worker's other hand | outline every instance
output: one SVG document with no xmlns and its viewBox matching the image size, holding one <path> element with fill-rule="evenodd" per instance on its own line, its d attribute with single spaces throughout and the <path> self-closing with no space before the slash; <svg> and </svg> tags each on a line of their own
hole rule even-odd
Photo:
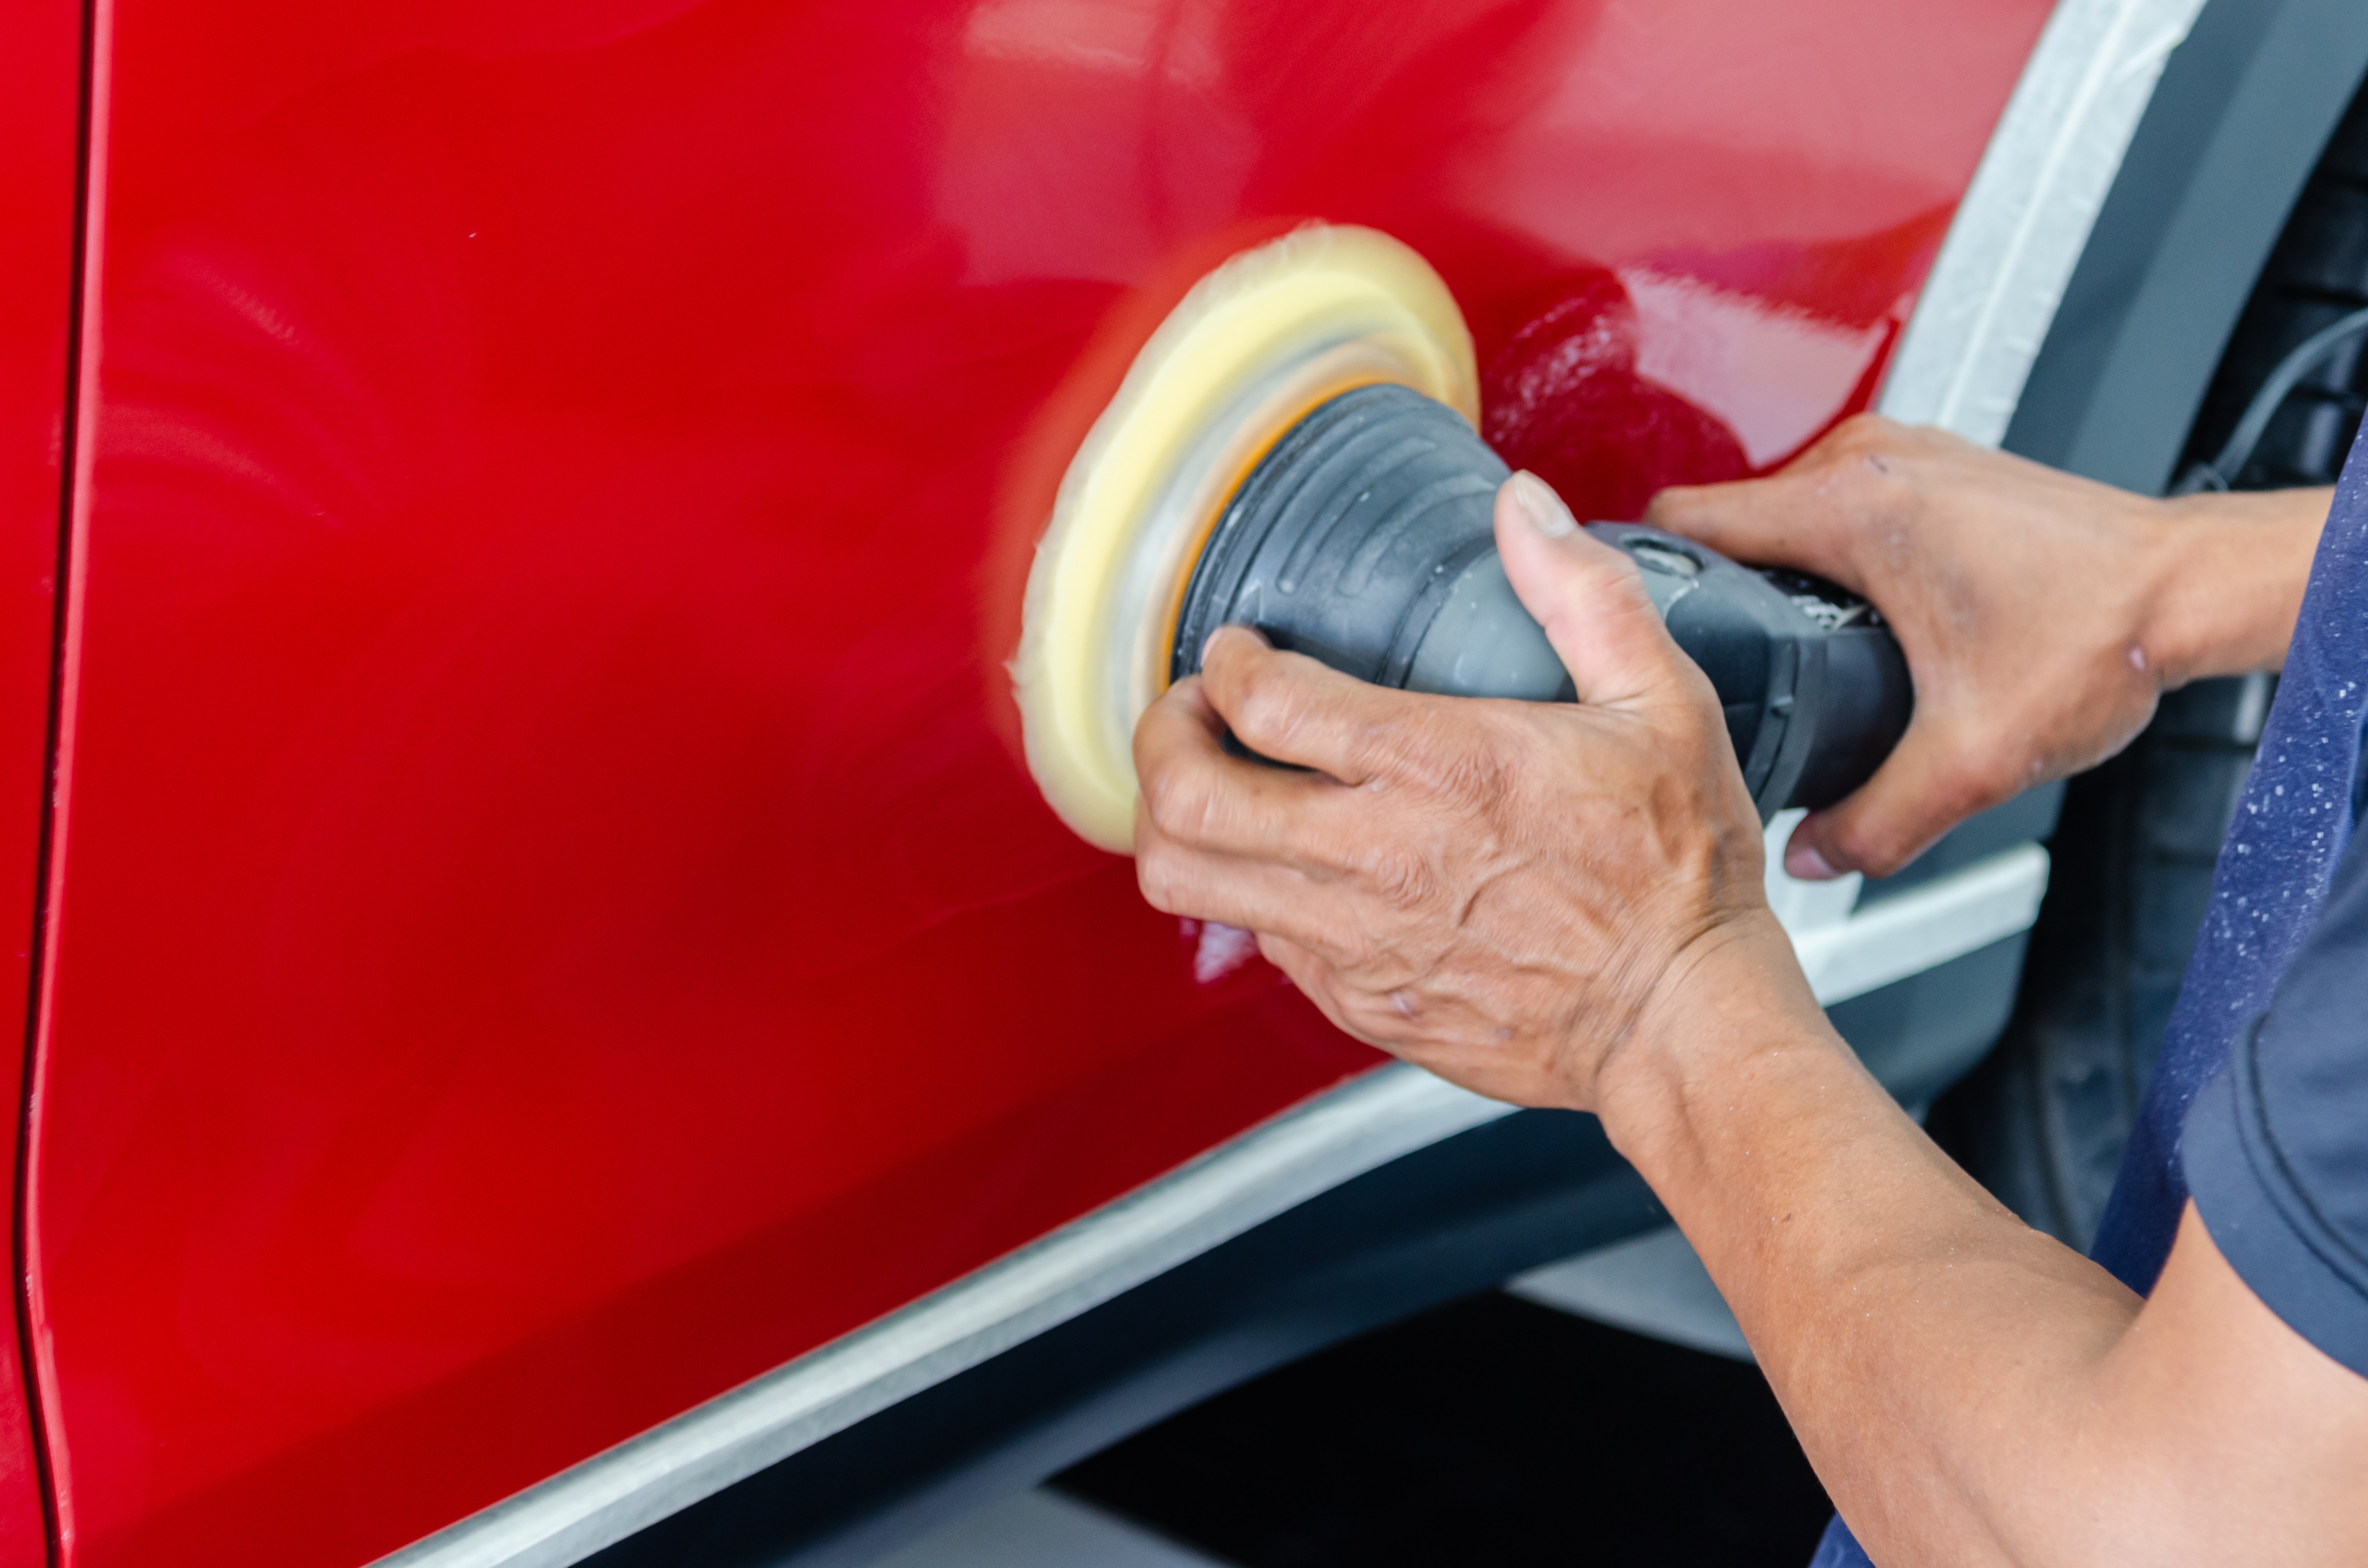
<svg viewBox="0 0 2368 1568">
<path fill-rule="evenodd" d="M 1210 639 L 1201 676 L 1178 683 L 1144 715 L 1133 745 L 1142 794 L 1134 837 L 1142 891 L 1161 910 L 1241 926 L 1341 1028 L 1481 1093 L 1522 1104 L 1593 1108 L 1604 1062 L 1646 1025 L 1682 1015 L 1702 974 L 1743 949 L 1808 991 L 1763 897 L 1761 833 L 1709 681 L 1670 639 L 1627 556 L 1587 537 L 1543 482 L 1520 474 L 1498 493 L 1495 528 L 1508 577 L 1571 672 L 1580 701 L 1574 706 L 1414 695 L 1362 683 L 1236 627 Z M 1230 755 L 1220 743 L 1228 726 L 1244 744 L 1288 769 Z"/>
<path fill-rule="evenodd" d="M 1863 415 L 1849 421 L 1769 479 L 1663 491 L 1645 520 L 1752 564 L 1790 566 L 1826 577 L 1872 600 L 1896 632 L 1915 682 L 1914 718 L 1896 750 L 1859 791 L 1800 824 L 1784 859 L 1793 875 L 1818 879 L 1855 869 L 1877 877 L 1897 870 L 1955 823 L 2029 788 L 2088 767 L 2122 749 L 2151 718 L 2167 674 L 2147 653 L 2147 613 L 2154 599 L 2166 517 L 2163 504 L 1974 445 L 1944 432 Z"/>
</svg>

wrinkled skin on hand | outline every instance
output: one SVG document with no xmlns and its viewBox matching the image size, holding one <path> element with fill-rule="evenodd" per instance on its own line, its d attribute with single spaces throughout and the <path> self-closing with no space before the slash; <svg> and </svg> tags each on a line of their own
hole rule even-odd
<svg viewBox="0 0 2368 1568">
<path fill-rule="evenodd" d="M 1853 869 L 1878 876 L 1895 872 L 1955 823 L 2031 787 L 2081 770 L 2120 751 L 2148 722 L 2162 690 L 2189 677 L 2154 641 L 2167 531 L 2174 526 L 2166 505 L 1976 446 L 1946 433 L 1864 415 L 1850 419 L 1778 474 L 1759 481 L 1663 491 L 1645 519 L 1749 563 L 1793 566 L 1824 576 L 1873 600 L 1896 632 L 1916 684 L 1915 715 L 1898 748 L 1857 793 L 1801 824 L 1785 858 L 1789 871 L 1815 879 Z"/>
<path fill-rule="evenodd" d="M 1700 965 L 1740 943 L 1790 967 L 1790 948 L 1764 903 L 1760 829 L 1708 681 L 1670 639 L 1626 556 L 1580 533 L 1543 483 L 1523 474 L 1499 492 L 1496 530 L 1510 580 L 1574 675 L 1577 705 L 1474 700 L 1412 694 L 1367 685 L 1234 628 L 1211 639 L 1201 676 L 1178 683 L 1144 715 L 1134 743 L 1143 792 L 1135 845 L 1142 891 L 1157 908 L 1256 931 L 1263 952 L 1346 1031 L 1488 1096 L 1528 1105 L 1593 1108 L 1606 1062 L 1657 1017 L 1670 1014 Z M 1220 743 L 1228 726 L 1247 746 L 1290 769 L 1229 755 Z"/>
</svg>

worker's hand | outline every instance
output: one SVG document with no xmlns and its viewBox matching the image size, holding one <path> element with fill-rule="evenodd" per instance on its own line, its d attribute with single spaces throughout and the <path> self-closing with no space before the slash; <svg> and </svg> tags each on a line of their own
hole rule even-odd
<svg viewBox="0 0 2368 1568">
<path fill-rule="evenodd" d="M 1915 681 L 1914 719 L 1896 752 L 1858 792 L 1800 824 L 1784 858 L 1793 874 L 1817 879 L 1853 869 L 1878 876 L 1896 871 L 1955 823 L 2031 787 L 2089 767 L 2122 749 L 2149 720 L 2169 672 L 2155 637 L 2171 511 L 2160 503 L 1978 447 L 1939 430 L 1907 427 L 1870 415 L 1850 420 L 1778 474 L 1763 480 L 1663 491 L 1645 519 L 1749 563 L 1789 566 L 1824 576 L 1870 598 L 1896 631 Z"/>
<path fill-rule="evenodd" d="M 1496 531 L 1509 579 L 1569 668 L 1580 699 L 1577 706 L 1421 696 L 1367 685 L 1235 628 L 1211 638 L 1201 676 L 1179 682 L 1144 715 L 1133 746 L 1144 801 L 1136 821 L 1141 888 L 1160 909 L 1242 927 L 1343 1029 L 1482 1093 L 1520 1103 L 1593 1108 L 1603 1062 L 1646 1026 L 1668 1023 L 1706 990 L 1686 981 L 1746 949 L 1814 1003 L 1763 897 L 1761 831 L 1709 682 L 1670 639 L 1626 555 L 1588 538 L 1543 483 L 1523 474 L 1498 493 Z M 1228 726 L 1246 745 L 1290 770 L 1230 755 L 1220 743 Z"/>
</svg>

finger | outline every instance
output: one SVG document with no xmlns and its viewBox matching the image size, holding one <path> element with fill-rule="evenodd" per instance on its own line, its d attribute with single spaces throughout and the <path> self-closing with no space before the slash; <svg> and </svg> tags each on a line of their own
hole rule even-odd
<svg viewBox="0 0 2368 1568">
<path fill-rule="evenodd" d="M 1845 423 L 1774 476 L 1718 484 L 1665 489 L 1646 506 L 1645 523 L 1696 540 L 1733 559 L 1758 565 L 1788 567 L 1819 575 L 1861 595 L 1869 591 L 1851 543 L 1870 507 L 1879 514 L 1893 504 L 1883 449 L 1896 436 L 1897 428 L 1880 419 L 1863 417 Z"/>
<path fill-rule="evenodd" d="M 2009 797 L 2015 782 L 1966 766 L 1966 746 L 1940 724 L 1929 722 L 1918 712 L 1897 747 L 1863 786 L 1841 801 L 1805 818 L 1794 831 L 1784 858 L 1787 872 L 1811 881 L 1855 870 L 1873 878 L 1894 874 L 1955 824 Z"/>
<path fill-rule="evenodd" d="M 1261 934 L 1284 937 L 1312 950 L 1324 950 L 1328 925 L 1324 890 L 1296 868 L 1270 861 L 1200 850 L 1168 838 L 1139 815 L 1136 842 L 1137 883 L 1147 903 L 1166 913 L 1222 924 Z"/>
<path fill-rule="evenodd" d="M 1782 475 L 1771 478 L 1661 491 L 1647 506 L 1644 520 L 1649 525 L 1694 540 L 1730 558 L 1755 565 L 1784 567 L 1813 574 L 1861 592 L 1858 584 L 1843 581 L 1854 569 L 1839 547 L 1837 531 L 1827 523 L 1831 506 L 1821 506 L 1812 488 Z"/>
<path fill-rule="evenodd" d="M 1521 472 L 1501 485 L 1496 500 L 1495 533 L 1508 578 L 1526 608 L 1538 620 L 1570 674 L 1582 703 L 1615 705 L 1663 688 L 1687 665 L 1641 582 L 1638 569 L 1627 555 L 1586 534 L 1550 487 L 1533 475 Z"/>
<path fill-rule="evenodd" d="M 1300 858 L 1320 842 L 1328 842 L 1332 814 L 1327 809 L 1340 786 L 1320 774 L 1279 769 L 1227 753 L 1221 743 L 1227 723 L 1210 700 L 1202 676 L 1179 681 L 1147 709 L 1135 730 L 1133 755 L 1143 811 L 1138 822 L 1149 821 L 1167 837 L 1196 849 L 1289 860 Z"/>
<path fill-rule="evenodd" d="M 1317 770 L 1344 785 L 1365 783 L 1383 763 L 1385 740 L 1419 699 L 1356 679 L 1304 655 L 1273 649 L 1258 632 L 1245 627 L 1225 627 L 1212 635 L 1203 652 L 1201 677 L 1208 699 L 1242 744 L 1264 757 Z"/>
</svg>

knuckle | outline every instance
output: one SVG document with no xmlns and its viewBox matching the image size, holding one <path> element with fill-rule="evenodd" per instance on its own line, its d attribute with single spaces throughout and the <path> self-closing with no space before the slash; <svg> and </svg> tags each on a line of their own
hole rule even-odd
<svg viewBox="0 0 2368 1568">
<path fill-rule="evenodd" d="M 1426 725 L 1418 720 L 1411 722 L 1394 702 L 1390 712 L 1359 715 L 1341 738 L 1343 756 L 1353 769 L 1370 778 L 1403 780 L 1419 776 L 1433 746 Z"/>
<path fill-rule="evenodd" d="M 1503 768 L 1500 760 L 1484 751 L 1467 751 L 1449 759 L 1435 787 L 1443 804 L 1457 816 L 1466 818 L 1485 814 L 1490 804 L 1504 793 L 1502 782 Z"/>
<path fill-rule="evenodd" d="M 1436 806 L 1461 819 L 1483 813 L 1510 792 L 1511 785 L 1536 747 L 1536 738 L 1526 726 L 1511 722 L 1488 706 L 1459 704 L 1455 709 L 1436 710 L 1411 734 L 1400 737 L 1391 752 L 1401 760 L 1401 775 Z"/>
<path fill-rule="evenodd" d="M 1891 421 L 1879 415 L 1865 410 L 1846 416 L 1837 426 L 1834 434 L 1837 441 L 1848 445 L 1861 445 L 1887 439 L 1894 426 Z"/>
<path fill-rule="evenodd" d="M 1844 494 L 1871 500 L 1903 489 L 1900 472 L 1905 453 L 1902 429 L 1887 418 L 1862 413 L 1844 422 L 1817 448 L 1821 481 L 1844 487 Z"/>
<path fill-rule="evenodd" d="M 1173 837 L 1188 837 L 1197 830 L 1207 812 L 1208 791 L 1205 783 L 1196 772 L 1179 764 L 1156 772 L 1142 779 L 1142 792 L 1146 813 L 1162 835 Z"/>
<path fill-rule="evenodd" d="M 1588 552 L 1576 562 L 1576 575 L 1582 584 L 1600 592 L 1645 592 L 1642 568 L 1628 551 L 1606 546 Z"/>
<path fill-rule="evenodd" d="M 1361 974 L 1375 962 L 1376 951 L 1369 934 L 1359 928 L 1327 930 L 1319 949 L 1310 949 L 1327 977 L 1336 983 L 1346 983 L 1342 977 Z"/>
<path fill-rule="evenodd" d="M 1283 681 L 1269 669 L 1257 669 L 1244 675 L 1230 720 L 1236 733 L 1254 742 L 1273 742 L 1287 736 L 1295 723 L 1296 702 Z"/>
<path fill-rule="evenodd" d="M 1891 419 L 1871 412 L 1861 412 L 1849 416 L 1838 425 L 1825 444 L 1839 457 L 1861 461 L 1867 458 L 1886 456 L 1899 449 L 1902 443 L 1902 427 Z"/>
<path fill-rule="evenodd" d="M 1383 948 L 1369 933 L 1359 932 L 1336 943 L 1329 965 L 1336 984 L 1345 987 L 1352 983 L 1366 983 L 1386 962 Z"/>
<path fill-rule="evenodd" d="M 1531 776 L 1539 765 L 1540 737 L 1527 726 L 1497 721 L 1488 723 L 1478 744 L 1461 747 L 1452 758 L 1445 783 L 1449 799 L 1467 815 L 1488 815 L 1501 803 L 1519 793 L 1521 780 Z"/>
<path fill-rule="evenodd" d="M 1401 843 L 1375 841 L 1363 846 L 1353 861 L 1353 871 L 1371 895 L 1389 909 L 1403 911 L 1419 910 L 1433 903 L 1440 880 L 1422 849 Z M 1352 938 L 1354 946 L 1370 959 L 1374 933 L 1360 928 Z"/>
<path fill-rule="evenodd" d="M 1381 856 L 1372 873 L 1376 889 L 1384 899 L 1401 907 L 1416 907 L 1427 903 L 1434 881 L 1429 868 L 1419 857 L 1404 853 L 1391 853 Z"/>
<path fill-rule="evenodd" d="M 1178 914 L 1182 884 L 1181 869 L 1177 854 L 1166 845 L 1155 844 L 1139 849 L 1136 861 L 1139 892 L 1148 903 L 1164 913 Z"/>
</svg>

